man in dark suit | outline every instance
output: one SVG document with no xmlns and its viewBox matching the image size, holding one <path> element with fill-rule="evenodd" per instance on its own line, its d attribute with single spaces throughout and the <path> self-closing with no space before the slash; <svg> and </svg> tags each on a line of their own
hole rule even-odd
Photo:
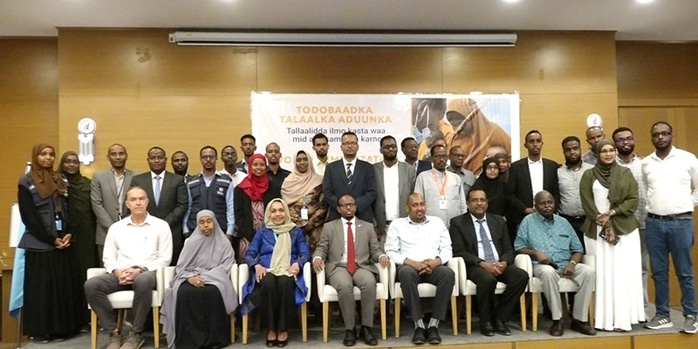
<svg viewBox="0 0 698 349">
<path fill-rule="evenodd" d="M 450 226 L 450 233 L 453 249 L 453 257 L 462 257 L 466 264 L 467 278 L 477 285 L 477 301 L 479 310 L 481 333 L 486 336 L 492 336 L 496 333 L 507 336 L 511 334 L 506 324 L 516 306 L 516 302 L 524 292 L 529 280 L 527 272 L 514 266 L 514 252 L 508 235 L 505 221 L 502 216 L 486 213 L 488 206 L 486 194 L 482 189 L 474 189 L 468 192 L 467 199 L 468 213 L 452 218 Z M 497 282 L 501 282 L 507 285 L 494 312 L 494 296 Z"/>
<path fill-rule="evenodd" d="M 377 232 L 381 245 L 384 245 L 387 228 L 392 220 L 401 217 L 407 217 L 407 212 L 406 207 L 402 203 L 406 202 L 410 194 L 414 191 L 415 175 L 414 168 L 406 163 L 397 161 L 397 144 L 395 138 L 391 136 L 384 136 L 380 142 L 380 151 L 383 156 L 383 161 L 373 164 L 375 172 L 377 197 L 374 203 L 374 212 Z"/>
<path fill-rule="evenodd" d="M 418 176 L 421 172 L 426 171 L 432 168 L 432 164 L 431 161 L 421 160 L 418 159 L 419 145 L 414 138 L 410 137 L 406 137 L 401 142 L 401 150 L 405 158 L 405 162 L 411 166 L 415 169 L 415 175 Z"/>
<path fill-rule="evenodd" d="M 173 247 L 172 254 L 171 265 L 176 265 L 180 253 L 183 247 L 184 241 L 182 229 L 182 222 L 188 206 L 188 199 L 185 182 L 182 176 L 165 171 L 167 159 L 165 150 L 157 146 L 149 149 L 147 153 L 147 160 L 150 171 L 133 177 L 131 184 L 137 186 L 144 188 L 148 198 L 148 203 L 147 210 L 150 214 L 167 222 L 171 229 Z"/>
<path fill-rule="evenodd" d="M 361 291 L 361 325 L 360 335 L 367 345 L 375 346 L 377 341 L 372 332 L 376 293 L 376 278 L 378 271 L 373 263 L 380 262 L 383 269 L 389 265 L 389 260 L 380 247 L 373 230 L 373 224 L 355 218 L 356 206 L 355 201 L 351 195 L 341 195 L 336 209 L 342 218 L 326 223 L 323 228 L 323 232 L 317 247 L 313 255 L 313 264 L 316 274 L 326 268 L 326 274 L 328 283 L 337 290 L 339 303 L 346 330 L 344 346 L 353 346 L 356 342 L 356 336 L 354 330 L 355 321 L 354 314 L 355 304 L 352 287 L 357 286 Z M 353 253 L 354 261 L 349 260 Z"/>
<path fill-rule="evenodd" d="M 537 130 L 531 130 L 526 134 L 524 146 L 528 152 L 528 156 L 513 163 L 510 168 L 507 186 L 507 190 L 509 205 L 509 214 L 507 215 L 509 232 L 512 244 L 516 237 L 516 229 L 525 216 L 533 212 L 534 196 L 539 191 L 546 190 L 552 194 L 557 205 L 559 201 L 559 194 L 557 170 L 559 166 L 555 161 L 542 158 L 541 153 L 543 145 L 542 134 Z"/>
<path fill-rule="evenodd" d="M 328 165 L 323 179 L 323 192 L 325 200 L 329 207 L 337 207 L 339 195 L 350 194 L 356 199 L 357 211 L 356 216 L 362 220 L 369 222 L 374 222 L 373 208 L 373 204 L 376 198 L 376 191 L 375 172 L 372 166 L 368 162 L 357 159 L 357 153 L 359 148 L 357 135 L 353 132 L 345 132 L 341 138 L 341 149 L 343 154 L 343 158 Z M 341 215 L 335 210 L 330 210 L 328 216 L 328 221 L 337 219 Z"/>
</svg>

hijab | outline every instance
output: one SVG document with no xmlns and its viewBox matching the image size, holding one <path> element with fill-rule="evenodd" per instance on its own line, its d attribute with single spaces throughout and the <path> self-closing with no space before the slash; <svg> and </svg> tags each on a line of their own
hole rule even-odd
<svg viewBox="0 0 698 349">
<path fill-rule="evenodd" d="M 312 158 L 305 151 L 301 150 L 296 155 L 295 163 L 293 172 L 283 181 L 281 192 L 282 199 L 288 204 L 290 205 L 296 202 L 304 196 L 312 191 L 316 187 L 322 184 L 323 179 L 315 172 Z M 308 170 L 304 173 L 300 172 L 297 165 L 297 159 L 300 154 L 305 154 L 308 159 Z"/>
<path fill-rule="evenodd" d="M 603 147 L 607 145 L 611 145 L 615 148 L 614 142 L 608 139 L 603 139 L 596 144 L 594 151 L 597 156 L 597 161 L 592 171 L 595 178 L 600 184 L 609 190 L 609 200 L 612 204 L 616 204 L 621 198 L 622 185 L 621 180 L 621 175 L 622 169 L 614 161 L 610 164 L 604 164 L 600 158 L 600 152 Z"/>
<path fill-rule="evenodd" d="M 176 330 L 175 317 L 178 289 L 189 277 L 199 275 L 203 278 L 206 285 L 213 285 L 217 287 L 222 297 L 227 313 L 232 313 L 238 305 L 236 296 L 230 277 L 230 269 L 235 262 L 233 250 L 229 241 L 220 227 L 214 213 L 209 210 L 202 210 L 197 214 L 196 221 L 197 227 L 186 241 L 176 267 L 175 274 L 165 299 L 162 310 L 162 322 L 164 326 L 163 330 L 167 335 L 169 348 L 174 346 Z M 208 236 L 204 235 L 197 223 L 204 217 L 211 218 L 214 225 L 214 231 Z"/>
<path fill-rule="evenodd" d="M 289 209 L 287 204 L 281 198 L 276 198 L 269 202 L 265 211 L 265 226 L 276 234 L 277 234 L 277 240 L 273 249 L 270 267 L 270 272 L 277 276 L 285 275 L 286 276 L 293 276 L 286 271 L 290 266 L 292 243 L 289 232 L 297 226 L 291 221 Z M 271 206 L 277 202 L 281 203 L 283 207 L 285 217 L 283 223 L 276 225 L 271 218 Z"/>
<path fill-rule="evenodd" d="M 82 176 L 80 172 L 80 166 L 76 174 L 69 174 L 64 170 L 63 165 L 66 159 L 70 156 L 74 156 L 78 159 L 78 154 L 73 151 L 66 151 L 62 156 L 60 160 L 58 172 L 64 176 L 68 181 L 70 185 L 70 189 L 74 189 L 70 193 L 71 199 L 77 198 L 75 197 L 80 195 L 81 199 L 86 198 L 89 203 L 90 199 L 90 190 L 91 192 L 90 180 Z"/>
<path fill-rule="evenodd" d="M 38 194 L 42 199 L 46 199 L 52 196 L 56 197 L 61 196 L 67 193 L 67 187 L 65 183 L 58 173 L 52 168 L 48 169 L 42 168 L 38 161 L 38 156 L 44 149 L 49 148 L 55 152 L 55 148 L 47 143 L 41 143 L 34 146 L 32 150 L 32 154 L 31 169 L 29 174 L 33 181 Z"/>
<path fill-rule="evenodd" d="M 249 196 L 252 201 L 262 201 L 265 194 L 269 187 L 269 180 L 266 169 L 267 167 L 266 157 L 261 154 L 254 154 L 249 158 L 248 169 L 248 174 L 238 186 Z M 255 159 L 260 159 L 264 161 L 265 166 L 265 170 L 262 176 L 254 176 L 252 169 L 252 165 Z"/>
<path fill-rule="evenodd" d="M 503 183 L 499 180 L 499 174 L 495 179 L 490 179 L 486 174 L 486 170 L 489 164 L 494 164 L 498 165 L 498 154 L 493 157 L 490 157 L 483 160 L 482 167 L 482 171 L 480 175 L 471 188 L 476 189 L 480 189 L 484 190 L 487 196 L 489 202 L 493 202 L 497 200 L 504 195 L 504 187 Z"/>
</svg>

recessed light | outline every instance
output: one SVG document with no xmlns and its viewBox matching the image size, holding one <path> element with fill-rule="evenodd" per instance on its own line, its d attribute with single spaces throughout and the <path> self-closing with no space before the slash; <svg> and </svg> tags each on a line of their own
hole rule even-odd
<svg viewBox="0 0 698 349">
<path fill-rule="evenodd" d="M 637 0 L 635 1 L 641 4 L 646 4 L 654 2 L 656 0 Z"/>
<path fill-rule="evenodd" d="M 503 0 L 504 2 L 509 3 L 515 3 L 521 1 L 519 0 Z"/>
</svg>

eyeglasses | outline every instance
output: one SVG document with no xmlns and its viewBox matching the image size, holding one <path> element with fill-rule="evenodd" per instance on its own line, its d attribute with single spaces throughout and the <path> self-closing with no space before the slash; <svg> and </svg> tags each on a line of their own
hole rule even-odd
<svg viewBox="0 0 698 349">
<path fill-rule="evenodd" d="M 356 142 L 342 142 L 342 145 L 345 146 L 356 146 L 359 144 Z"/>
<path fill-rule="evenodd" d="M 615 141 L 618 143 L 621 143 L 630 142 L 634 141 L 634 137 L 632 136 L 628 136 L 628 137 L 623 138 L 619 138 Z"/>
<path fill-rule="evenodd" d="M 663 137 L 667 137 L 671 135 L 672 134 L 671 131 L 660 131 L 662 132 L 658 132 L 652 133 L 652 137 L 655 138 L 657 138 L 661 136 Z"/>
<path fill-rule="evenodd" d="M 201 156 L 201 159 L 204 160 L 215 160 L 217 157 L 213 155 L 207 155 L 205 156 Z"/>
</svg>

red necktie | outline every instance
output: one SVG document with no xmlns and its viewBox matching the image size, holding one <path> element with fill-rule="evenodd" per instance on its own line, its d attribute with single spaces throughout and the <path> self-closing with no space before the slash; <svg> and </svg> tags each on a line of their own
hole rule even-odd
<svg viewBox="0 0 698 349">
<path fill-rule="evenodd" d="M 347 222 L 348 226 L 347 231 L 347 268 L 348 272 L 352 275 L 355 273 L 356 269 L 355 248 L 354 243 L 353 230 L 352 232 L 351 222 Z"/>
</svg>

